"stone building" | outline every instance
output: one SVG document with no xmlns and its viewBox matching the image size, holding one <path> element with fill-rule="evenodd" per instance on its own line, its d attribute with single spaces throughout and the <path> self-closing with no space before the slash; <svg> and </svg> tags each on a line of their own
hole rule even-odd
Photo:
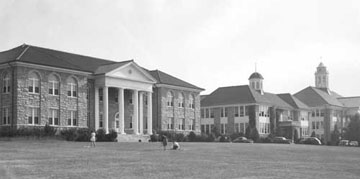
<svg viewBox="0 0 360 179">
<path fill-rule="evenodd" d="M 245 134 L 247 128 L 257 129 L 261 137 L 265 137 L 271 134 L 284 136 L 291 139 L 296 135 L 299 137 L 305 137 L 309 135 L 309 127 L 308 123 L 309 117 L 309 108 L 295 97 L 289 94 L 276 94 L 265 92 L 263 88 L 263 77 L 259 72 L 254 72 L 249 78 L 249 85 L 221 87 L 216 90 L 209 95 L 205 96 L 201 101 L 201 131 L 204 133 L 212 133 L 212 130 L 217 129 L 219 130 L 220 134 L 230 135 L 234 133 L 241 133 Z"/>
<path fill-rule="evenodd" d="M 137 64 L 133 60 L 118 62 L 69 53 L 24 44 L 18 47 L 0 53 L 0 77 L 2 81 L 1 86 L 0 104 L 1 126 L 13 126 L 18 127 L 25 126 L 43 126 L 47 124 L 59 128 L 69 128 L 73 127 L 103 129 L 107 132 L 114 130 L 121 134 L 152 134 L 154 123 L 157 130 L 164 130 L 163 126 L 158 125 L 165 120 L 159 117 L 166 116 L 168 108 L 164 108 L 162 104 L 167 95 L 164 91 L 170 91 L 177 95 L 183 93 L 184 104 L 183 109 L 184 113 L 175 114 L 175 119 L 181 118 L 186 120 L 183 124 L 193 125 L 190 130 L 187 126 L 186 130 L 198 131 L 200 104 L 200 98 L 199 94 L 202 89 L 160 71 L 149 71 Z M 161 77 L 156 76 L 156 72 L 161 73 Z M 166 80 L 173 82 L 168 85 Z M 162 76 L 166 76 L 165 82 Z"/>
</svg>

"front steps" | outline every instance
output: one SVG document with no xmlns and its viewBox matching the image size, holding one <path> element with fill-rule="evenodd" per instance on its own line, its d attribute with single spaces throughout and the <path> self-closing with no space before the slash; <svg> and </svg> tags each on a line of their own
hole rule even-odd
<svg viewBox="0 0 360 179">
<path fill-rule="evenodd" d="M 126 134 L 122 134 L 118 133 L 117 137 L 117 141 L 120 142 L 140 142 L 138 141 L 145 142 L 149 142 L 150 138 L 150 136 L 148 135 L 142 135 Z"/>
</svg>

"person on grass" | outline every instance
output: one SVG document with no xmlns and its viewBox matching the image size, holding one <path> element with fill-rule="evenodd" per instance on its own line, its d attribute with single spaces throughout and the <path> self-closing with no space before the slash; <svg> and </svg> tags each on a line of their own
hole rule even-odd
<svg viewBox="0 0 360 179">
<path fill-rule="evenodd" d="M 180 150 L 180 146 L 178 142 L 174 141 L 173 144 L 173 145 L 172 149 L 175 150 Z"/>
<path fill-rule="evenodd" d="M 162 137 L 162 142 L 164 149 L 165 151 L 166 149 L 166 148 L 168 140 L 166 136 L 164 134 Z"/>
<path fill-rule="evenodd" d="M 96 139 L 96 135 L 95 131 L 92 131 L 90 140 L 91 144 L 90 142 L 90 147 L 94 146 L 93 147 L 97 146 L 96 145 L 95 143 Z"/>
</svg>

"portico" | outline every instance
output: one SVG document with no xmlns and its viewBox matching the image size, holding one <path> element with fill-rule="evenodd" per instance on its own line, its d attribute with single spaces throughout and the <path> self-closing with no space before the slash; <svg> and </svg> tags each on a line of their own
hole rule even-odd
<svg viewBox="0 0 360 179">
<path fill-rule="evenodd" d="M 135 63 L 132 61 L 124 65 L 116 66 L 117 64 L 110 65 L 102 70 L 102 74 L 98 74 L 95 78 L 95 129 L 97 130 L 103 128 L 107 134 L 110 130 L 114 130 L 121 134 L 130 134 L 141 135 L 145 134 L 150 135 L 152 134 L 152 87 L 156 80 L 149 74 Z"/>
</svg>

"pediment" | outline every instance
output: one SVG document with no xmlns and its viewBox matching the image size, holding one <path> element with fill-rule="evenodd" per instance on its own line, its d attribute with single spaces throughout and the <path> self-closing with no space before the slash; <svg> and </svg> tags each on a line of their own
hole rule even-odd
<svg viewBox="0 0 360 179">
<path fill-rule="evenodd" d="M 105 74 L 105 76 L 113 77 L 116 78 L 127 79 L 135 81 L 151 83 L 156 83 L 156 81 L 147 71 L 143 69 L 135 63 L 133 62 L 131 62 L 127 64 L 117 68 Z"/>
</svg>

